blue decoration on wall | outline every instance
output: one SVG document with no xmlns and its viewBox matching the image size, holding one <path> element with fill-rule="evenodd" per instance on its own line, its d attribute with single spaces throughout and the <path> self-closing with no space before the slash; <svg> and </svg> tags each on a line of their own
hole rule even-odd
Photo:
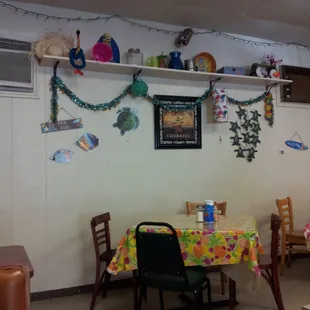
<svg viewBox="0 0 310 310">
<path fill-rule="evenodd" d="M 69 58 L 71 66 L 75 68 L 74 74 L 75 73 L 81 75 L 83 75 L 83 71 L 82 73 L 81 69 L 85 68 L 86 64 L 85 57 L 83 50 L 80 47 L 80 31 L 78 30 L 76 31 L 77 39 L 77 46 L 76 48 L 72 48 L 69 53 Z"/>
<path fill-rule="evenodd" d="M 308 150 L 308 146 L 307 146 L 300 142 L 288 140 L 288 141 L 285 142 L 286 145 L 291 148 L 298 150 Z"/>
<path fill-rule="evenodd" d="M 305 145 L 300 136 L 297 132 L 295 132 L 291 139 L 286 141 L 285 142 L 285 143 L 287 146 L 296 150 L 308 150 L 308 146 L 306 145 Z M 299 141 L 291 140 L 295 137 L 293 136 L 297 136 L 299 138 L 300 142 Z"/>
</svg>

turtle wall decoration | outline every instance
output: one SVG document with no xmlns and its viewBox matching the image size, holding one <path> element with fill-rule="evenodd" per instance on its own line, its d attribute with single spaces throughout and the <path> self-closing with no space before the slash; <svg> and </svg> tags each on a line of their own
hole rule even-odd
<svg viewBox="0 0 310 310">
<path fill-rule="evenodd" d="M 253 159 L 255 159 L 255 154 L 257 151 L 257 145 L 262 142 L 259 139 L 259 131 L 261 131 L 259 121 L 260 113 L 256 110 L 249 111 L 245 109 L 238 106 L 236 113 L 238 117 L 235 122 L 230 122 L 231 126 L 230 129 L 234 134 L 230 139 L 233 146 L 238 146 L 238 148 L 233 151 L 237 153 L 236 156 L 238 158 L 246 158 L 248 162 L 252 162 Z M 248 117 L 250 113 L 251 117 Z"/>
<path fill-rule="evenodd" d="M 120 131 L 121 136 L 122 136 L 128 131 L 133 131 L 137 129 L 139 125 L 139 119 L 137 115 L 137 109 L 127 107 L 123 107 L 117 111 L 118 116 L 117 119 L 116 123 L 113 124 L 113 127 L 118 128 Z"/>
</svg>

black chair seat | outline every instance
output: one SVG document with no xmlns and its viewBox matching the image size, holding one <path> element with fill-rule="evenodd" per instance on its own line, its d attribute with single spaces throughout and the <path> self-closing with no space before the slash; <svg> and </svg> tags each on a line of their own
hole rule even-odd
<svg viewBox="0 0 310 310">
<path fill-rule="evenodd" d="M 167 274 L 163 275 L 156 273 L 145 273 L 141 285 L 158 288 L 159 286 L 163 290 L 180 292 L 187 291 L 192 292 L 203 285 L 206 281 L 206 271 L 203 269 L 198 269 L 190 268 L 185 270 L 188 281 L 188 285 L 182 278 L 178 276 L 168 275 Z"/>
<path fill-rule="evenodd" d="M 101 261 L 110 263 L 112 259 L 116 252 L 116 249 L 110 249 L 112 250 L 108 250 L 104 252 L 100 255 L 100 259 Z"/>
</svg>

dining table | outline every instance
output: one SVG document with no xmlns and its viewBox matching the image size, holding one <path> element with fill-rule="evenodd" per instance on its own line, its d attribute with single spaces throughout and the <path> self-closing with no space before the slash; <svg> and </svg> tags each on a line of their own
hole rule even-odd
<svg viewBox="0 0 310 310">
<path fill-rule="evenodd" d="M 190 215 L 180 214 L 169 217 L 163 217 L 159 216 L 151 218 L 145 219 L 147 221 L 168 223 L 174 227 L 177 233 L 185 266 L 201 266 L 206 267 L 213 266 L 239 264 L 246 261 L 250 271 L 259 276 L 260 272 L 258 264 L 258 257 L 259 253 L 263 253 L 263 249 L 260 240 L 255 217 L 245 215 L 219 216 L 219 221 L 214 223 L 200 223 L 196 222 L 196 215 Z M 133 271 L 134 277 L 136 276 L 137 263 L 136 248 L 136 241 L 135 230 L 138 223 L 127 229 L 121 239 L 116 252 L 112 260 L 107 268 L 108 272 L 115 275 L 123 271 Z M 214 303 L 213 307 L 231 306 L 236 304 L 236 291 L 234 286 L 230 287 L 230 299 Z M 155 233 L 171 233 L 170 229 L 161 227 L 150 228 L 146 226 L 140 229 Z M 136 310 L 137 300 L 137 289 L 134 289 L 134 305 Z M 232 280 L 229 284 L 233 284 Z"/>
</svg>

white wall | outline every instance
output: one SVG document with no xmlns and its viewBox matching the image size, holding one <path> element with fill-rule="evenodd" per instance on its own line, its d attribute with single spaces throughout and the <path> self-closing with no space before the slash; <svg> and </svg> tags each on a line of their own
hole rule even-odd
<svg viewBox="0 0 310 310">
<path fill-rule="evenodd" d="M 112 217 L 112 243 L 116 246 L 126 228 L 152 214 L 182 212 L 186 200 L 202 200 L 206 198 L 228 201 L 228 214 L 250 213 L 256 217 L 260 225 L 263 243 L 268 244 L 269 214 L 276 211 L 275 199 L 289 195 L 293 196 L 296 223 L 300 228 L 309 219 L 308 208 L 310 202 L 309 157 L 310 152 L 298 152 L 285 147 L 284 142 L 297 130 L 306 144 L 310 144 L 309 124 L 310 120 L 310 109 L 276 107 L 274 128 L 270 128 L 262 118 L 261 143 L 258 148 L 257 158 L 251 163 L 236 158 L 229 140 L 230 133 L 228 124 L 218 125 L 207 123 L 207 107 L 203 105 L 203 150 L 154 150 L 153 106 L 143 100 L 125 99 L 122 105 L 139 108 L 140 128 L 121 137 L 118 130 L 112 127 L 116 119 L 116 110 L 95 113 L 79 109 L 65 97 L 60 94 L 60 104 L 73 114 L 83 118 L 84 129 L 43 135 L 40 130 L 40 123 L 46 121 L 50 114 L 49 80 L 53 69 L 38 67 L 37 72 L 40 99 L 0 98 L 0 131 L 2 135 L 0 189 L 0 245 L 21 244 L 26 247 L 35 269 L 35 276 L 32 281 L 32 291 L 47 290 L 92 283 L 94 272 L 94 256 L 89 224 L 91 217 L 97 214 L 109 211 Z M 129 26 L 118 21 L 86 23 L 67 23 L 40 20 L 1 9 L 0 14 L 0 32 L 4 35 L 34 40 L 46 31 L 60 28 L 73 34 L 78 27 L 81 31 L 82 47 L 86 50 L 92 46 L 103 32 L 109 32 L 117 41 L 122 52 L 131 47 L 140 47 L 145 57 L 158 54 L 162 49 L 168 52 L 174 49 L 172 37 Z M 218 66 L 250 64 L 257 61 L 263 53 L 271 50 L 245 45 L 214 36 L 195 36 L 183 53 L 183 60 L 204 50 L 215 56 Z M 84 77 L 72 76 L 71 72 L 59 71 L 60 75 L 68 86 L 82 98 L 94 103 L 105 102 L 119 94 L 131 81 L 131 77 L 97 74 L 85 71 Z M 145 78 L 152 94 L 161 94 L 193 96 L 202 94 L 208 84 Z M 284 63 L 305 66 L 310 66 L 310 53 L 291 48 L 278 48 L 271 51 L 284 58 Z M 77 148 L 74 143 L 79 136 L 86 132 L 95 133 L 100 139 L 100 147 L 94 151 L 87 153 Z M 56 164 L 48 159 L 56 150 L 63 147 L 75 151 L 73 162 L 67 165 Z M 262 92 L 262 88 L 233 89 L 229 86 L 229 95 L 242 99 L 256 96 Z M 79 12 L 60 10 L 48 8 L 50 14 L 78 16 Z M 27 6 L 28 9 L 44 12 L 46 8 L 38 6 Z M 230 107 L 229 114 L 231 121 L 235 119 L 234 107 Z M 254 106 L 263 113 L 263 102 Z M 285 148 L 285 155 L 280 158 L 279 153 L 280 148 Z M 218 142 L 222 134 L 222 145 Z M 61 113 L 60 118 L 68 117 Z"/>
</svg>

